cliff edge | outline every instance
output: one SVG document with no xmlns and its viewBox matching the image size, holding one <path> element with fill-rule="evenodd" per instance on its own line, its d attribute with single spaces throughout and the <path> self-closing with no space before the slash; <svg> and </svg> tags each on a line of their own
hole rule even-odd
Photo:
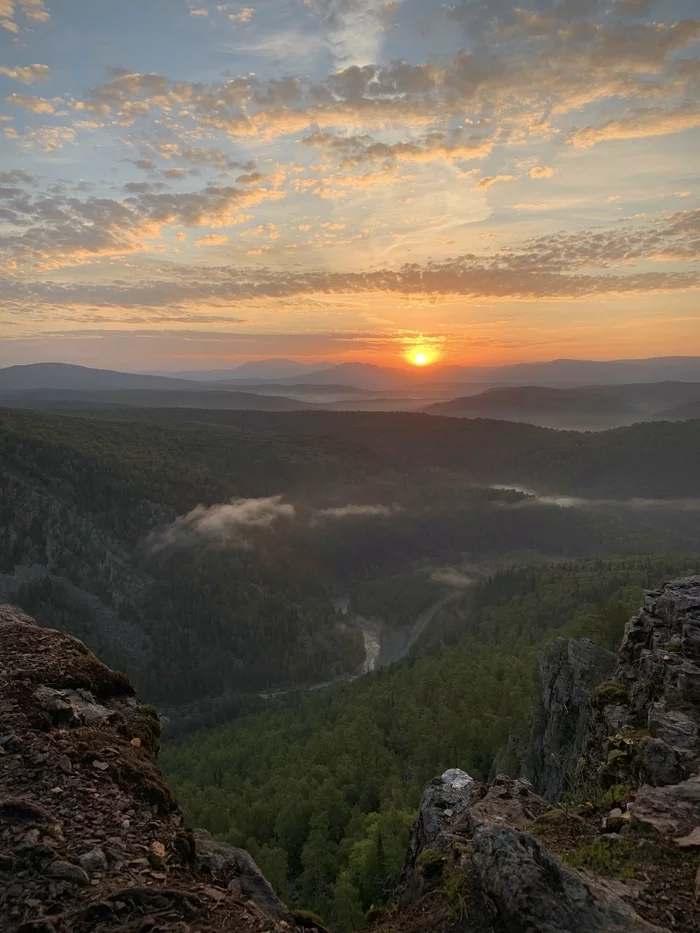
<svg viewBox="0 0 700 933">
<path fill-rule="evenodd" d="M 397 909 L 374 916 L 373 933 L 620 933 L 696 933 L 700 928 L 700 576 L 672 581 L 645 596 L 643 609 L 627 623 L 617 661 L 588 641 L 555 642 L 543 656 L 540 667 L 540 702 L 535 707 L 529 772 L 538 785 L 501 775 L 483 784 L 455 767 L 432 782 L 425 792 L 412 833 Z M 600 675 L 611 678 L 592 687 Z"/>
<path fill-rule="evenodd" d="M 537 789 L 527 780 L 498 775 L 492 782 L 478 782 L 457 767 L 445 772 L 425 789 L 413 831 L 396 908 L 371 912 L 369 924 L 374 933 L 697 933 L 700 922 L 700 576 L 671 582 L 645 596 L 643 609 L 628 622 L 613 673 L 585 696 L 594 671 L 611 671 L 612 659 L 600 656 L 591 643 L 557 644 L 540 670 L 544 700 Z M 301 926 L 318 926 L 312 917 L 288 912 L 247 853 L 184 826 L 182 816 L 156 765 L 160 725 L 156 711 L 140 703 L 128 679 L 102 665 L 78 639 L 39 627 L 21 611 L 0 605 L 0 930 L 14 933 L 293 933 Z M 570 756 L 547 771 L 548 748 Z M 558 781 L 565 787 L 561 800 L 544 799 L 538 789 L 553 797 Z"/>
<path fill-rule="evenodd" d="M 160 726 L 157 711 L 140 703 L 128 678 L 106 667 L 76 638 L 38 626 L 29 616 L 9 606 L 0 606 L 0 929 L 12 933 L 229 933 L 293 933 L 296 923 L 245 851 L 213 841 L 205 831 L 186 831 L 180 811 L 156 764 Z"/>
</svg>

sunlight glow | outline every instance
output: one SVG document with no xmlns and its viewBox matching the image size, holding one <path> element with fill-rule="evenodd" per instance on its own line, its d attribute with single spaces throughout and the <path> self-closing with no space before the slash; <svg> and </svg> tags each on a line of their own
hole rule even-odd
<svg viewBox="0 0 700 933">
<path fill-rule="evenodd" d="M 413 365 L 419 367 L 423 367 L 431 364 L 436 358 L 436 354 L 431 348 L 421 347 L 414 347 L 406 355 L 407 361 Z"/>
</svg>

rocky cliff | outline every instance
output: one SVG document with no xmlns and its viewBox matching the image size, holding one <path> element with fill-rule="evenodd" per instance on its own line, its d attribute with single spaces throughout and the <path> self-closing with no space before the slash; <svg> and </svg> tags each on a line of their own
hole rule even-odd
<svg viewBox="0 0 700 933">
<path fill-rule="evenodd" d="M 534 713 L 530 771 L 545 799 L 528 780 L 499 776 L 491 783 L 479 783 L 457 769 L 449 770 L 426 789 L 413 830 L 397 911 L 375 916 L 375 933 L 598 933 L 698 932 L 700 923 L 700 577 L 674 581 L 646 595 L 643 610 L 628 622 L 617 662 L 590 642 L 557 640 L 543 656 L 540 667 L 540 697 Z M 600 674 L 610 678 L 595 685 Z"/>
<path fill-rule="evenodd" d="M 369 926 L 377 933 L 698 933 L 700 915 L 700 579 L 678 580 L 646 595 L 643 610 L 628 622 L 615 668 L 591 643 L 556 643 L 541 661 L 542 703 L 535 715 L 533 765 L 539 788 L 552 798 L 564 789 L 554 806 L 527 780 L 498 775 L 492 782 L 478 782 L 454 767 L 426 788 L 413 831 L 396 909 L 371 913 Z M 188 831 L 155 762 L 160 728 L 156 712 L 140 703 L 127 679 L 103 666 L 77 639 L 37 627 L 24 613 L 0 607 L 0 929 L 18 933 L 173 933 L 292 931 L 315 920 L 288 912 L 245 852 L 215 841 L 202 831 Z M 587 691 L 601 672 L 609 678 Z"/>
<path fill-rule="evenodd" d="M 177 806 L 156 765 L 160 727 L 157 711 L 140 703 L 126 677 L 105 667 L 76 638 L 37 626 L 26 614 L 3 605 L 0 609 L 0 930 L 9 933 L 192 933 L 199 931 L 239 931 L 243 933 L 292 933 L 297 922 L 273 892 L 247 853 L 212 840 L 205 831 L 187 831 Z"/>
<path fill-rule="evenodd" d="M 616 659 L 614 654 L 598 646 L 589 639 L 570 639 L 556 638 L 543 653 L 539 662 L 539 687 L 533 709 L 531 734 L 523 771 L 537 792 L 550 801 L 556 802 L 563 792 L 567 776 L 564 770 L 583 755 L 590 726 L 591 711 L 590 696 L 593 689 L 610 675 L 615 667 Z"/>
</svg>

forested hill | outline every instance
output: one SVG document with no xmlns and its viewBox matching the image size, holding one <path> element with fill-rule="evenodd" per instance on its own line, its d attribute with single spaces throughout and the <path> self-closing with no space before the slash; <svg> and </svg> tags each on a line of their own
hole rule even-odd
<svg viewBox="0 0 700 933">
<path fill-rule="evenodd" d="M 477 482 L 531 485 L 543 492 L 609 497 L 676 497 L 700 495 L 700 474 L 693 466 L 700 458 L 700 421 L 642 423 L 600 432 L 563 431 L 520 423 L 482 419 L 459 419 L 414 413 L 356 412 L 273 412 L 142 409 L 99 413 L 99 418 L 154 423 L 162 425 L 218 425 L 267 436 L 295 438 L 298 443 L 328 444 L 331 437 L 352 444 L 397 469 L 427 467 L 458 471 Z"/>
<path fill-rule="evenodd" d="M 409 831 L 425 784 L 447 768 L 458 767 L 480 780 L 501 772 L 517 775 L 528 741 L 528 724 L 540 650 L 558 636 L 588 636 L 606 649 L 616 650 L 627 618 L 639 604 L 643 590 L 675 576 L 696 573 L 700 567 L 700 557 L 575 562 L 505 571 L 479 585 L 453 608 L 422 654 L 329 694 L 301 695 L 281 708 L 252 716 L 165 749 L 164 768 L 190 818 L 236 845 L 246 845 L 282 896 L 319 912 L 337 933 L 360 929 L 370 905 L 390 904 L 404 865 Z"/>
<path fill-rule="evenodd" d="M 226 701 L 273 688 L 322 682 L 353 674 L 364 660 L 360 629 L 334 610 L 333 598 L 357 589 L 359 606 L 395 575 L 415 573 L 421 608 L 449 591 L 432 579 L 434 570 L 465 563 L 488 573 L 493 561 L 532 560 L 533 556 L 567 558 L 698 551 L 700 540 L 693 502 L 582 504 L 570 509 L 517 492 L 490 488 L 490 483 L 515 483 L 612 499 L 645 495 L 674 500 L 700 493 L 700 479 L 695 468 L 700 423 L 658 424 L 595 435 L 551 431 L 515 424 L 408 416 L 335 414 L 328 417 L 217 419 L 221 411 L 172 411 L 158 423 L 147 410 L 108 419 L 0 410 L 0 597 L 20 604 L 43 624 L 68 629 L 130 675 L 146 698 L 170 709 L 209 698 Z M 232 500 L 268 514 L 241 540 L 225 524 Z M 203 532 L 178 537 L 178 531 L 201 527 Z"/>
<path fill-rule="evenodd" d="M 260 554 L 249 548 L 223 549 L 203 538 L 198 547 L 156 554 L 148 546 L 148 535 L 202 503 L 220 503 L 235 497 L 258 497 L 319 486 L 328 476 L 340 482 L 378 471 L 376 456 L 340 439 L 289 441 L 213 427 L 167 429 L 151 425 L 119 423 L 6 411 L 0 415 L 0 584 L 7 589 L 30 568 L 45 568 L 51 576 L 31 577 L 7 593 L 46 624 L 68 627 L 113 663 L 128 670 L 146 696 L 162 703 L 181 703 L 200 696 L 225 692 L 232 683 L 237 691 L 290 682 L 327 678 L 356 669 L 362 658 L 361 637 L 338 620 L 326 595 L 296 575 L 293 552 Z"/>
</svg>

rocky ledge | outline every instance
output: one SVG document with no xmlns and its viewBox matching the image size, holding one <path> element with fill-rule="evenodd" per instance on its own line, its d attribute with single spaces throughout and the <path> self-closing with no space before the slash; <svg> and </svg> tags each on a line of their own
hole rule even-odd
<svg viewBox="0 0 700 933">
<path fill-rule="evenodd" d="M 396 909 L 372 912 L 370 927 L 381 933 L 698 933 L 700 909 L 700 577 L 674 581 L 646 595 L 643 610 L 627 624 L 616 666 L 590 643 L 555 644 L 541 666 L 541 716 L 536 710 L 529 772 L 539 783 L 500 775 L 490 782 L 478 782 L 454 767 L 427 787 L 414 828 Z M 17 933 L 287 933 L 316 924 L 313 918 L 293 914 L 280 902 L 247 853 L 214 840 L 202 830 L 188 831 L 156 764 L 160 723 L 156 711 L 141 704 L 127 678 L 103 666 L 78 639 L 41 628 L 18 610 L 0 606 L 0 930 Z M 586 695 L 600 670 L 613 672 Z M 558 759 L 553 771 L 546 762 L 551 749 Z"/>
<path fill-rule="evenodd" d="M 79 640 L 55 631 L 39 628 L 30 617 L 12 607 L 0 606 L 0 930 L 12 933 L 193 933 L 235 930 L 239 933 L 292 933 L 298 926 L 246 852 L 213 841 L 203 830 L 187 831 L 179 810 L 156 765 L 160 727 L 157 711 L 140 703 L 128 679 L 102 665 Z"/>
<path fill-rule="evenodd" d="M 588 642 L 557 643 L 544 655 L 540 668 L 540 698 L 534 710 L 533 746 L 524 771 L 538 783 L 501 776 L 489 783 L 474 782 L 465 772 L 453 768 L 427 787 L 413 831 L 397 911 L 376 913 L 372 929 L 386 933 L 615 933 L 698 933 L 700 918 L 700 576 L 670 582 L 660 590 L 647 593 L 642 611 L 627 623 L 617 662 Z M 610 677 L 594 687 L 596 674 Z"/>
</svg>

